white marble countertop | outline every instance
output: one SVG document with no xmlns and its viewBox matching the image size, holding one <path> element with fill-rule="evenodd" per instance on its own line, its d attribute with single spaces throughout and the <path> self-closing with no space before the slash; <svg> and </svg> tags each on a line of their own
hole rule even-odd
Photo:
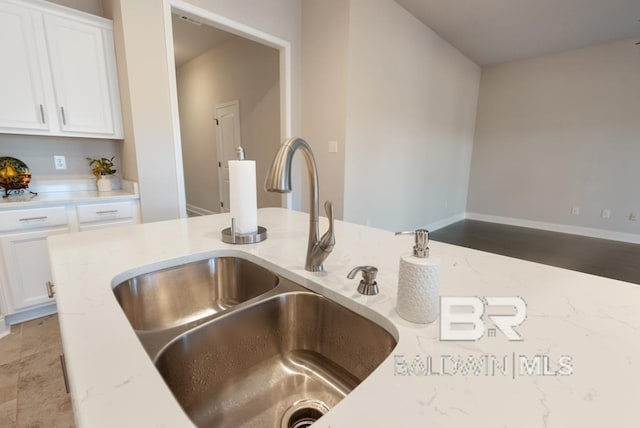
<svg viewBox="0 0 640 428">
<path fill-rule="evenodd" d="M 110 201 L 139 199 L 137 184 L 126 180 L 116 180 L 117 188 L 109 192 L 100 192 L 96 191 L 95 179 L 75 179 L 65 180 L 43 180 L 38 182 L 29 189 L 37 193 L 37 195 L 29 193 L 25 188 L 24 193 L 14 194 L 0 199 L 0 210 L 8 210 L 30 208 L 35 208 L 43 206 L 54 206 L 95 202 L 106 202 Z M 4 190 L 0 190 L 4 195 Z"/>
<path fill-rule="evenodd" d="M 313 427 L 380 427 L 403 426 L 455 427 L 638 427 L 640 420 L 636 408 L 640 390 L 640 286 L 436 242 L 431 242 L 431 254 L 442 259 L 441 296 L 521 296 L 527 303 L 527 318 L 517 329 L 524 340 L 512 343 L 500 334 L 473 342 L 444 342 L 439 340 L 439 321 L 426 326 L 409 323 L 395 314 L 398 257 L 411 251 L 412 237 L 336 221 L 336 248 L 325 263 L 326 273 L 309 273 L 303 269 L 307 238 L 308 215 L 276 208 L 259 209 L 259 224 L 267 227 L 269 236 L 263 243 L 241 246 L 226 245 L 220 241 L 220 230 L 229 225 L 229 215 L 216 215 L 50 237 L 49 242 L 63 342 L 76 421 L 79 427 L 193 427 L 173 397 L 143 349 L 111 291 L 113 285 L 138 273 L 193 260 L 217 254 L 241 254 L 254 261 L 263 260 L 276 266 L 279 273 L 337 301 L 397 331 L 398 344 L 390 356 L 362 383 Z M 564 356 L 571 357 L 571 375 L 521 375 L 517 369 L 492 374 L 448 371 L 440 375 L 437 368 L 424 375 L 403 376 L 398 361 L 430 358 L 438 365 L 441 359 L 493 356 L 506 359 L 508 366 L 522 355 L 526 357 L 547 356 L 552 370 L 558 369 L 558 361 Z M 357 281 L 345 279 L 350 268 L 363 263 L 379 267 L 380 295 L 369 297 L 356 294 Z M 321 219 L 321 229 L 326 228 L 326 219 Z"/>
</svg>

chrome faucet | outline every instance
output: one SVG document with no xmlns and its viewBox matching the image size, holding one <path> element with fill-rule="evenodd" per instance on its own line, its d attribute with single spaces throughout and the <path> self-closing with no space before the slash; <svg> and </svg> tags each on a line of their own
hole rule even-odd
<svg viewBox="0 0 640 428">
<path fill-rule="evenodd" d="M 318 175 L 315 160 L 309 144 L 303 139 L 296 137 L 291 137 L 282 143 L 271 165 L 265 181 L 265 191 L 281 193 L 288 193 L 292 191 L 291 178 L 291 166 L 294 153 L 300 148 L 304 156 L 308 170 L 310 186 L 310 213 L 309 234 L 305 267 L 306 271 L 318 272 L 323 271 L 323 263 L 332 251 L 335 244 L 335 237 L 333 225 L 334 219 L 331 201 L 326 201 L 324 205 L 329 221 L 329 230 L 319 239 L 319 202 Z"/>
</svg>

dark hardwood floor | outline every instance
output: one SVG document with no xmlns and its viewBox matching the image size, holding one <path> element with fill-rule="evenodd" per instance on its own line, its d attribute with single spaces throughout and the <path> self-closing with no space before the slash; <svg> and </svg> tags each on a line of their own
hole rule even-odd
<svg viewBox="0 0 640 428">
<path fill-rule="evenodd" d="M 517 258 L 635 283 L 640 285 L 640 245 L 615 241 L 499 224 L 470 220 L 464 220 L 430 233 L 430 239 Z"/>
</svg>

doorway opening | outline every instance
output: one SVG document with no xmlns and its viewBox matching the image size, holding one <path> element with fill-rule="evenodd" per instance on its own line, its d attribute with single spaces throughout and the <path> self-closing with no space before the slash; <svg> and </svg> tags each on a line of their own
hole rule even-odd
<svg viewBox="0 0 640 428">
<path fill-rule="evenodd" d="M 174 138 L 176 142 L 176 155 L 182 216 L 196 216 L 229 211 L 227 161 L 235 158 L 235 147 L 240 144 L 244 147 L 247 159 L 256 160 L 258 207 L 289 206 L 289 198 L 261 191 L 265 175 L 281 141 L 291 134 L 291 94 L 290 43 L 179 0 L 165 0 L 165 19 L 173 104 Z"/>
</svg>

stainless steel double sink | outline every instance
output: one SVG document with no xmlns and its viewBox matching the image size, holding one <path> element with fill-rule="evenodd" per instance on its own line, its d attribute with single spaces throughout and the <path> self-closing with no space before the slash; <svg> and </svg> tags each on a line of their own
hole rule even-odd
<svg viewBox="0 0 640 428">
<path fill-rule="evenodd" d="M 394 337 L 378 324 L 253 262 L 237 257 L 217 257 L 136 276 L 114 287 L 115 296 L 145 349 L 180 405 L 198 427 L 269 427 L 306 428 L 333 407 L 368 376 L 389 355 L 396 344 Z"/>
</svg>

